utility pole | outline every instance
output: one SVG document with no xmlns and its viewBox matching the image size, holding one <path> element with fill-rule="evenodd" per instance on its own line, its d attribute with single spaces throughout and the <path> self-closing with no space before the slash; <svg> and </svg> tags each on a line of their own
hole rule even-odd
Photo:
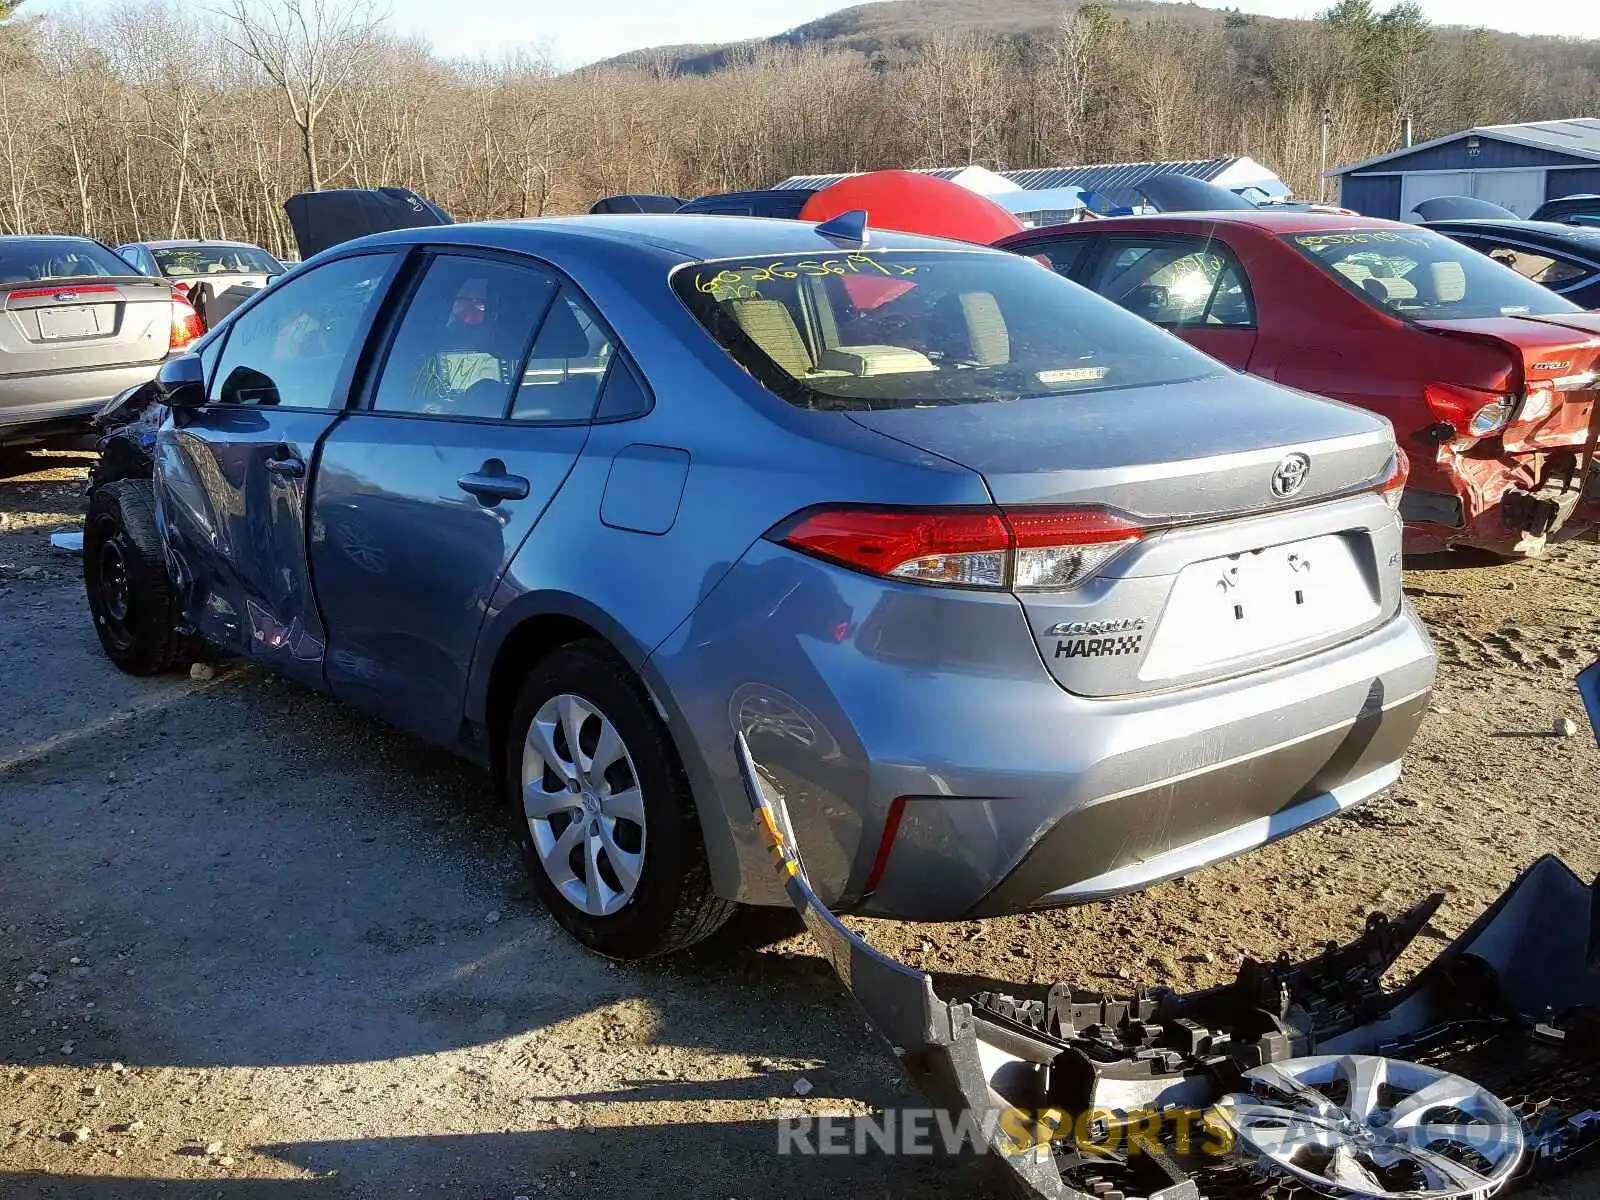
<svg viewBox="0 0 1600 1200">
<path fill-rule="evenodd" d="M 1330 109 L 1324 109 L 1321 118 L 1321 142 L 1318 196 L 1319 203 L 1326 203 L 1328 161 L 1332 115 Z"/>
</svg>

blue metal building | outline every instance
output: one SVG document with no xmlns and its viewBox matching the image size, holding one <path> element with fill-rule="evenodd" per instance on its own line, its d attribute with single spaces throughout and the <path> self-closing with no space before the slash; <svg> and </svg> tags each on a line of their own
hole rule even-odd
<svg viewBox="0 0 1600 1200">
<path fill-rule="evenodd" d="M 1432 197 L 1451 195 L 1473 196 L 1496 203 L 1526 217 L 1544 201 L 1568 195 L 1600 193 L 1600 118 L 1576 119 L 1478 127 L 1397 150 L 1330 172 L 1340 180 L 1339 203 L 1368 216 L 1416 221 L 1415 204 Z"/>
</svg>

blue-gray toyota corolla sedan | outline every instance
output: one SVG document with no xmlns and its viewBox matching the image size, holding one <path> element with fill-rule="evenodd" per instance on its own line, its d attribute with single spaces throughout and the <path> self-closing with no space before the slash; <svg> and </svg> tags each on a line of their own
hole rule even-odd
<svg viewBox="0 0 1600 1200">
<path fill-rule="evenodd" d="M 1395 780 L 1433 684 L 1434 652 L 1402 596 L 1397 502 L 1406 466 L 1383 419 L 1234 372 L 1029 259 L 983 248 L 854 228 L 722 217 L 626 216 L 462 225 L 381 233 L 328 250 L 250 301 L 154 385 L 164 408 L 146 470 L 106 471 L 93 490 L 85 540 L 85 578 L 100 640 L 124 669 L 148 674 L 216 653 L 246 657 L 492 767 L 530 873 L 558 921 L 593 949 L 628 958 L 667 952 L 707 935 L 740 904 L 786 904 L 742 783 L 740 740 L 785 805 L 811 882 L 833 908 L 916 919 L 971 917 L 1088 901 L 1129 891 L 1248 850 L 1364 800 Z"/>
</svg>

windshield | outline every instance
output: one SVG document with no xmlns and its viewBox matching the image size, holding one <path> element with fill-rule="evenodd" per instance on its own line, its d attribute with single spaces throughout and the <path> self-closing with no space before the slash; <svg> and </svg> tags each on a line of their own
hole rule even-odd
<svg viewBox="0 0 1600 1200">
<path fill-rule="evenodd" d="M 872 410 L 990 402 L 1174 382 L 1218 374 L 1221 366 L 1181 342 L 1026 257 L 986 252 L 887 250 L 838 254 L 828 258 L 805 255 L 695 263 L 677 270 L 673 282 L 680 296 L 726 351 L 770 390 L 800 407 L 837 410 Z"/>
<path fill-rule="evenodd" d="M 1490 258 L 1434 232 L 1420 229 L 1360 229 L 1291 234 L 1286 239 L 1371 303 L 1395 315 L 1414 320 L 1440 320 L 1552 314 L 1580 311 L 1574 304 Z"/>
<path fill-rule="evenodd" d="M 259 274 L 277 274 L 285 271 L 285 267 L 265 251 L 251 246 L 213 244 L 171 247 L 151 247 L 150 251 L 162 272 L 169 277 L 196 276 L 222 273 Z"/>
<path fill-rule="evenodd" d="M 0 238 L 0 285 L 52 279 L 101 277 L 124 278 L 140 278 L 139 273 L 109 249 L 88 239 L 66 238 L 10 238 Z"/>
</svg>

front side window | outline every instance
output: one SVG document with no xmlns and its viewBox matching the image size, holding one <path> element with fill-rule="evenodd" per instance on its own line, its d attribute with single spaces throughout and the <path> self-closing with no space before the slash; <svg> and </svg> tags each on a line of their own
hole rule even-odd
<svg viewBox="0 0 1600 1200">
<path fill-rule="evenodd" d="M 869 410 L 1006 401 L 1024 397 L 1144 386 L 1217 375 L 1218 363 L 1027 257 L 1002 252 L 891 250 L 780 256 L 688 263 L 673 274 L 674 289 L 717 342 L 767 388 L 799 407 L 838 410 Z"/>
<path fill-rule="evenodd" d="M 392 253 L 375 253 L 336 260 L 274 287 L 231 322 L 208 397 L 217 403 L 323 409 L 341 407 L 345 396 L 337 389 L 347 359 L 355 351 L 392 260 Z"/>
<path fill-rule="evenodd" d="M 377 411 L 492 419 L 505 417 L 519 369 L 558 285 L 550 275 L 528 266 L 472 256 L 443 254 L 433 257 L 408 306 L 389 351 L 373 401 Z"/>
<path fill-rule="evenodd" d="M 1106 238 L 1101 264 L 1090 284 L 1095 291 L 1144 319 L 1169 328 L 1204 327 L 1252 327 L 1256 324 L 1253 304 L 1240 266 L 1230 250 L 1214 240 L 1202 238 L 1144 238 L 1115 236 Z"/>
<path fill-rule="evenodd" d="M 1365 228 L 1286 234 L 1289 243 L 1370 304 L 1396 316 L 1414 320 L 1449 320 L 1521 315 L 1545 315 L 1580 311 L 1578 306 L 1477 251 L 1430 230 Z"/>
</svg>

